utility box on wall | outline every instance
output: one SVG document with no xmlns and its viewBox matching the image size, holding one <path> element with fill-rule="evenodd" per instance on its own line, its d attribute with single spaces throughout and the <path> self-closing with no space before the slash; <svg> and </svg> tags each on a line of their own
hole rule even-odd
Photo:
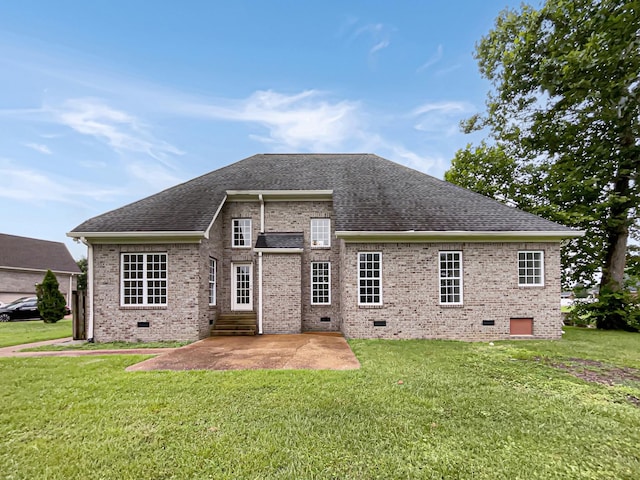
<svg viewBox="0 0 640 480">
<path fill-rule="evenodd" d="M 510 318 L 510 334 L 515 336 L 520 335 L 533 335 L 533 318 Z"/>
</svg>

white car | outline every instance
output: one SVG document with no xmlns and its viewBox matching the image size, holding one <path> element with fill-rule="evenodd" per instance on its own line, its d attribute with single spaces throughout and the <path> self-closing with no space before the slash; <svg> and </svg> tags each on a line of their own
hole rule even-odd
<svg viewBox="0 0 640 480">
<path fill-rule="evenodd" d="M 593 294 L 589 294 L 587 297 L 581 298 L 574 298 L 570 297 L 562 296 L 560 301 L 561 307 L 570 307 L 577 303 L 593 303 L 597 301 L 597 297 Z"/>
</svg>

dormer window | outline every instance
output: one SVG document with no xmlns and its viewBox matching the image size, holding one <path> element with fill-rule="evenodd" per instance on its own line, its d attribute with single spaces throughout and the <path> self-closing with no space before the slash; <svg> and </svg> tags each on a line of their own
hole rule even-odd
<svg viewBox="0 0 640 480">
<path fill-rule="evenodd" d="M 317 219 L 311 219 L 311 248 L 329 248 L 331 245 L 331 227 L 329 218 L 321 218 Z"/>
</svg>

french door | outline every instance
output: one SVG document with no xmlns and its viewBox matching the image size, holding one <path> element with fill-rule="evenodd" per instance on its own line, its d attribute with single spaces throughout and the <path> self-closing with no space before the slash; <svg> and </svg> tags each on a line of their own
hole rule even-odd
<svg viewBox="0 0 640 480">
<path fill-rule="evenodd" d="M 244 264 L 232 263 L 231 268 L 232 266 L 232 298 L 231 309 L 234 311 L 249 311 L 253 310 L 252 279 L 252 264 Z"/>
</svg>

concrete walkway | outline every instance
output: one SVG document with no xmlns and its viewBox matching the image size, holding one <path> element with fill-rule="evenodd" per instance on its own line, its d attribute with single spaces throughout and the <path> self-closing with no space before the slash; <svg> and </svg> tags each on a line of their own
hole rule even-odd
<svg viewBox="0 0 640 480">
<path fill-rule="evenodd" d="M 360 364 L 344 338 L 339 334 L 309 333 L 305 334 L 292 334 L 231 337 L 212 337 L 178 348 L 149 348 L 127 349 L 50 351 L 23 352 L 19 350 L 46 345 L 72 344 L 71 337 L 0 348 L 0 357 L 75 357 L 95 355 L 122 355 L 133 354 L 158 356 L 128 367 L 126 371 L 177 370 L 235 370 L 258 369 L 302 369 L 325 370 L 347 370 L 360 368 Z"/>
<path fill-rule="evenodd" d="M 128 367 L 126 371 L 159 370 L 241 370 L 264 369 L 302 369 L 325 370 L 347 370 L 360 368 L 360 364 L 344 338 L 338 334 L 309 333 L 311 334 L 287 334 L 232 337 L 211 337 L 180 348 L 173 351 Z"/>
</svg>

